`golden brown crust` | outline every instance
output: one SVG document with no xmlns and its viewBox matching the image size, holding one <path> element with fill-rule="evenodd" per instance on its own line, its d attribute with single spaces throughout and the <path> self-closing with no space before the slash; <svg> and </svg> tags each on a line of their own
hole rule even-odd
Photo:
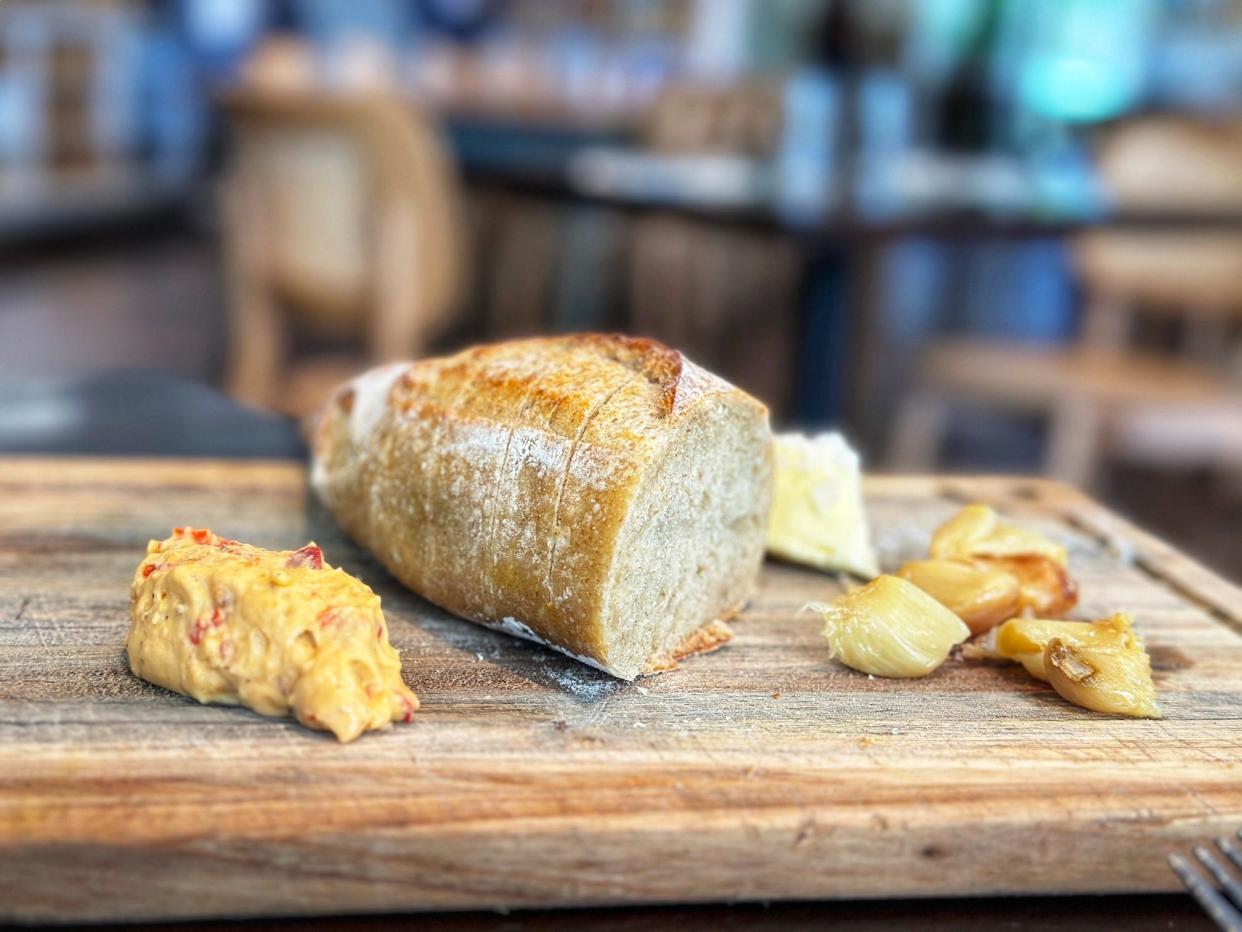
<svg viewBox="0 0 1242 932">
<path fill-rule="evenodd" d="M 657 466 L 685 417 L 706 417 L 702 403 L 766 430 L 766 409 L 754 399 L 655 341 L 612 335 L 588 334 L 477 346 L 444 359 L 430 359 L 362 377 L 335 396 L 314 435 L 314 481 L 322 497 L 342 526 L 409 587 L 450 612 L 478 621 L 498 623 L 509 619 L 528 627 L 540 638 L 609 668 L 603 612 L 617 540 L 641 481 Z"/>
<path fill-rule="evenodd" d="M 723 647 L 730 642 L 733 636 L 732 628 L 722 619 L 712 621 L 691 633 L 669 654 L 652 662 L 644 671 L 645 674 L 667 672 L 678 668 L 682 660 L 694 655 L 713 652 Z M 737 614 L 736 610 L 729 613 L 727 617 L 731 617 Z"/>
<path fill-rule="evenodd" d="M 675 407 L 678 386 L 682 375 L 684 358 L 681 353 L 654 340 L 615 334 L 586 334 L 572 337 L 579 344 L 597 348 L 603 354 L 642 374 L 659 392 L 659 413 L 661 417 L 670 415 Z"/>
</svg>

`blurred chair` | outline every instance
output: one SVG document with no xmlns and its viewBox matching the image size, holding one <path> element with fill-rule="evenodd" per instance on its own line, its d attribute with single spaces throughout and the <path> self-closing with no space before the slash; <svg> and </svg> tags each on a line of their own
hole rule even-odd
<svg viewBox="0 0 1242 932">
<path fill-rule="evenodd" d="M 319 84 L 319 63 L 315 48 L 298 35 L 274 34 L 263 40 L 243 61 L 240 71 L 240 81 L 249 90 L 272 94 L 313 92 Z"/>
<path fill-rule="evenodd" d="M 225 189 L 230 279 L 230 342 L 227 390 L 240 401 L 297 415 L 313 410 L 336 383 L 369 364 L 421 355 L 458 312 L 465 279 L 464 220 L 459 183 L 431 121 L 410 102 L 385 94 L 318 95 L 253 89 L 236 93 L 224 102 L 233 131 L 234 154 Z"/>
<path fill-rule="evenodd" d="M 930 347 L 921 361 L 918 385 L 904 403 L 894 429 L 889 458 L 897 468 L 923 470 L 933 468 L 953 407 L 958 403 L 1044 417 L 1049 425 L 1046 472 L 1084 487 L 1092 486 L 1106 457 L 1157 466 L 1226 468 L 1242 466 L 1242 234 L 1190 228 L 1170 231 L 1098 231 L 1079 236 L 1072 248 L 1087 299 L 1079 343 L 1065 348 L 1038 348 L 964 339 L 943 340 Z M 1201 126 L 1170 118 L 1150 118 L 1123 125 L 1100 147 L 1098 167 L 1119 211 L 1242 213 L 1242 128 Z M 1160 323 L 1169 334 L 1160 350 L 1137 345 L 1138 335 Z"/>
</svg>

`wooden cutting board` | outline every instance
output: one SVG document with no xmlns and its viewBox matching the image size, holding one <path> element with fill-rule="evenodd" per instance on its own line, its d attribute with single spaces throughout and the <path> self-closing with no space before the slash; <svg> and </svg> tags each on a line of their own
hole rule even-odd
<svg viewBox="0 0 1242 932">
<path fill-rule="evenodd" d="M 1068 705 L 1017 667 L 952 661 L 922 681 L 884 681 L 853 673 L 829 660 L 814 618 L 798 612 L 806 600 L 832 597 L 840 583 L 823 575 L 771 563 L 730 647 L 666 674 L 628 685 L 544 649 L 451 618 L 404 590 L 340 535 L 307 495 L 301 468 L 287 464 L 0 459 L 0 917 L 28 920 L 232 916 L 442 908 L 835 897 L 1175 890 L 1164 856 L 1173 847 L 1242 826 L 1242 592 L 1062 485 L 1030 480 L 877 478 L 867 484 L 871 514 L 886 567 L 924 551 L 930 529 L 968 500 L 982 500 L 1066 543 L 1083 593 L 1080 617 L 1130 610 L 1151 647 L 1166 720 L 1138 721 L 1102 717 Z M 329 557 L 380 591 L 408 681 L 424 702 L 415 722 L 341 746 L 329 737 L 237 708 L 203 706 L 135 679 L 121 650 L 128 619 L 128 583 L 146 542 L 179 524 L 202 526 L 261 545 L 290 548 L 315 538 Z"/>
</svg>

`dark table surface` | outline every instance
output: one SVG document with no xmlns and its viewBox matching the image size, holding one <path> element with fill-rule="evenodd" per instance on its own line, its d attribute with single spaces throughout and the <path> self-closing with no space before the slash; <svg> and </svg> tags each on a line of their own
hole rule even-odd
<svg viewBox="0 0 1242 932">
<path fill-rule="evenodd" d="M 760 932 L 784 932 L 795 929 L 826 928 L 848 932 L 896 929 L 914 929 L 950 932 L 1003 929 L 1012 930 L 1121 929 L 1143 932 L 1150 930 L 1209 930 L 1215 928 L 1188 896 L 1076 897 L 957 900 L 908 900 L 865 902 L 791 903 L 517 911 L 506 913 L 441 913 L 379 916 L 165 923 L 142 926 L 151 932 L 220 932 L 243 927 L 275 932 L 312 929 L 328 932 L 385 932 L 415 928 L 465 932 L 651 932 L 708 928 L 722 932 L 745 929 Z M 122 926 L 93 926 L 100 930 L 119 930 Z"/>
<path fill-rule="evenodd" d="M 295 422 L 270 413 L 244 407 L 207 385 L 153 372 L 116 372 L 81 378 L 0 384 L 0 453 L 15 453 L 289 459 L 303 457 L 306 449 Z"/>
</svg>

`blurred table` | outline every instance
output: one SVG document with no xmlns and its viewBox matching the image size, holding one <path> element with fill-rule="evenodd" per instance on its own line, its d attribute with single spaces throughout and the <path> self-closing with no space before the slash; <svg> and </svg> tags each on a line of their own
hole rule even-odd
<svg viewBox="0 0 1242 932">
<path fill-rule="evenodd" d="M 491 108 L 442 112 L 444 130 L 465 179 L 481 191 L 526 197 L 586 213 L 595 210 L 627 216 L 672 217 L 708 228 L 755 232 L 780 238 L 797 249 L 799 274 L 795 317 L 786 328 L 797 335 L 795 347 L 783 333 L 779 338 L 797 379 L 791 405 L 777 412 L 807 424 L 852 420 L 857 428 L 865 419 L 857 406 L 872 396 L 880 374 L 866 372 L 867 362 L 888 345 L 879 306 L 888 248 L 911 238 L 942 244 L 1059 240 L 1095 228 L 1161 231 L 1242 228 L 1242 213 L 1130 213 L 1108 209 L 1086 157 L 1069 150 L 1055 159 L 1022 159 L 1001 154 L 964 154 L 911 149 L 881 156 L 854 152 L 832 164 L 819 181 L 798 177 L 797 165 L 807 168 L 807 155 L 774 153 L 764 158 L 719 153 L 665 152 L 646 147 L 642 119 L 593 119 L 591 114 L 504 112 Z M 569 326 L 601 324 L 574 320 Z"/>
<path fill-rule="evenodd" d="M 867 370 L 867 361 L 883 355 L 886 342 L 880 310 L 886 251 L 897 242 L 915 239 L 945 244 L 1058 240 L 1092 229 L 1158 233 L 1242 229 L 1242 212 L 1117 211 L 1073 169 L 1042 168 L 1004 157 L 912 153 L 887 167 L 869 166 L 869 176 L 841 186 L 857 189 L 817 210 L 794 209 L 783 201 L 775 166 L 762 160 L 712 154 L 662 154 L 644 150 L 620 133 L 550 127 L 531 128 L 502 122 L 451 121 L 447 128 L 466 178 L 476 187 L 545 199 L 574 208 L 594 208 L 629 215 L 665 215 L 704 225 L 759 232 L 783 238 L 799 249 L 801 272 L 798 302 L 798 381 L 789 415 L 802 423 L 850 422 L 856 433 L 867 420 L 861 406 L 876 393 L 876 382 L 886 375 Z"/>
<path fill-rule="evenodd" d="M 707 154 L 660 154 L 649 152 L 613 134 L 554 127 L 527 127 L 496 122 L 451 122 L 446 128 L 465 177 L 474 184 L 511 190 L 585 206 L 596 206 L 629 213 L 664 212 L 708 224 L 744 227 L 788 236 L 807 246 L 834 246 L 845 240 L 881 240 L 907 236 L 1013 238 L 1064 236 L 1090 228 L 1161 231 L 1242 228 L 1242 213 L 1234 211 L 1120 211 L 1110 209 L 1098 193 L 1087 193 L 1082 200 L 1022 190 L 1023 164 L 1008 159 L 1011 181 L 989 185 L 997 194 L 994 204 L 962 194 L 974 174 L 995 176 L 1004 172 L 1005 159 L 915 154 L 909 166 L 897 166 L 885 173 L 895 181 L 891 192 L 839 199 L 816 211 L 792 212 L 782 204 L 771 167 L 762 160 Z M 731 182 L 707 191 L 695 175 L 718 171 L 728 158 Z M 895 180 L 921 174 L 931 176 L 932 183 Z"/>
</svg>

